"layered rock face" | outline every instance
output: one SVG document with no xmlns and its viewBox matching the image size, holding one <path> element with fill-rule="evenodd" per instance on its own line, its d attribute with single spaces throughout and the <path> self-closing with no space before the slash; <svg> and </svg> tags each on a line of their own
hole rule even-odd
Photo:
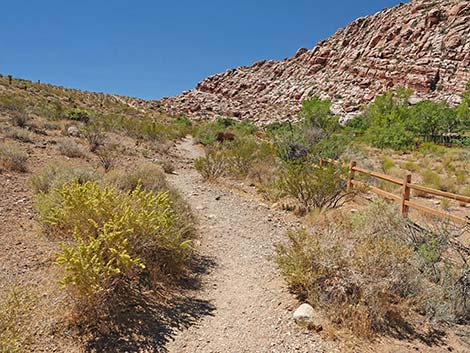
<svg viewBox="0 0 470 353">
<path fill-rule="evenodd" d="M 186 113 L 194 117 L 226 116 L 252 120 L 259 124 L 294 119 L 303 100 L 313 95 L 331 99 L 335 112 L 346 118 L 356 113 L 364 103 L 370 102 L 378 95 L 394 87 L 404 86 L 415 90 L 414 100 L 425 99 L 447 100 L 451 103 L 458 103 L 467 81 L 470 81 L 470 0 L 415 0 L 355 21 L 326 40 L 320 42 L 311 50 L 299 49 L 294 57 L 280 61 L 260 61 L 250 66 L 237 68 L 209 77 L 198 84 L 196 88 L 175 97 L 162 99 L 156 103 L 169 114 Z"/>
</svg>

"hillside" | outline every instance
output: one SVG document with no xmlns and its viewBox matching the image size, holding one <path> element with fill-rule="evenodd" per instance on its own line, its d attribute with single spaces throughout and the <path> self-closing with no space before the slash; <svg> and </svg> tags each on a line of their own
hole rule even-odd
<svg viewBox="0 0 470 353">
<path fill-rule="evenodd" d="M 416 92 L 412 100 L 427 99 L 447 100 L 451 103 L 458 103 L 466 83 L 470 78 L 470 2 L 463 0 L 414 0 L 363 18 L 359 18 L 345 28 L 340 29 L 328 39 L 320 42 L 311 51 L 301 47 L 293 57 L 281 61 L 263 60 L 249 66 L 236 68 L 207 78 L 201 82 L 192 90 L 172 98 L 165 98 L 155 103 L 169 113 L 188 113 L 196 118 L 220 115 L 252 120 L 260 123 L 293 118 L 305 98 L 315 95 L 333 100 L 335 112 L 344 117 L 352 115 L 360 109 L 363 104 L 371 101 L 379 94 L 393 87 L 404 86 L 411 88 Z"/>
</svg>

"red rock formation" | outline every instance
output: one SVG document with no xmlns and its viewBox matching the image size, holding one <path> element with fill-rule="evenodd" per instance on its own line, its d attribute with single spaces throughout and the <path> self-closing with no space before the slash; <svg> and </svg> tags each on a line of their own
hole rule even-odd
<svg viewBox="0 0 470 353">
<path fill-rule="evenodd" d="M 415 90 L 417 98 L 439 99 L 458 104 L 460 94 L 464 91 L 466 82 L 470 80 L 470 0 L 416 0 L 363 18 L 359 18 L 310 50 L 300 48 L 294 57 L 280 61 L 260 61 L 248 67 L 241 67 L 211 76 L 199 83 L 196 88 L 173 98 L 165 98 L 157 103 L 169 113 L 187 113 L 195 117 L 229 116 L 252 120 L 260 124 L 294 118 L 303 100 L 313 95 L 330 98 L 337 113 L 346 117 L 388 89 L 399 86 L 405 86 Z"/>
</svg>

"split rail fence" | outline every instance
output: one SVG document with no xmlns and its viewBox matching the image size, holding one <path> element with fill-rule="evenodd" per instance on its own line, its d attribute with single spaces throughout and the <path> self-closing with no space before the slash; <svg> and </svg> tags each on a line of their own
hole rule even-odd
<svg viewBox="0 0 470 353">
<path fill-rule="evenodd" d="M 355 187 L 364 187 L 378 195 L 386 199 L 392 200 L 400 204 L 400 210 L 403 217 L 407 218 L 409 213 L 410 208 L 415 209 L 422 213 L 426 213 L 438 217 L 450 220 L 459 224 L 470 224 L 470 216 L 462 217 L 445 212 L 411 201 L 411 189 L 422 193 L 457 201 L 460 203 L 470 204 L 470 197 L 430 188 L 417 184 L 412 183 L 412 174 L 407 172 L 402 179 L 362 168 L 358 167 L 356 161 L 351 161 L 349 165 L 349 171 L 347 183 L 348 191 Z M 355 179 L 357 173 L 362 174 L 401 186 L 401 195 L 394 194 L 359 180 Z M 338 161 L 329 159 L 325 160 L 320 160 L 320 166 L 324 165 L 328 163 L 333 164 L 339 164 Z"/>
</svg>

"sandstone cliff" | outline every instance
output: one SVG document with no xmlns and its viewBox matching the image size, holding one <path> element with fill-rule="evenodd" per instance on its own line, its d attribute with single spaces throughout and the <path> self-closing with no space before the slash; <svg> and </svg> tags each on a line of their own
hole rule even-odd
<svg viewBox="0 0 470 353">
<path fill-rule="evenodd" d="M 196 88 L 175 97 L 163 99 L 155 103 L 169 113 L 187 113 L 194 117 L 204 117 L 221 115 L 253 120 L 259 124 L 294 118 L 303 99 L 313 95 L 328 97 L 333 101 L 335 111 L 344 117 L 358 111 L 363 104 L 372 100 L 379 94 L 393 87 L 405 86 L 416 90 L 415 101 L 424 98 L 447 100 L 456 104 L 470 77 L 470 0 L 415 0 L 410 3 L 402 4 L 367 17 L 359 18 L 345 28 L 339 30 L 327 40 L 319 42 L 312 50 L 300 48 L 294 57 L 280 61 L 260 61 L 250 66 L 237 68 L 209 77 L 198 84 Z"/>
</svg>

